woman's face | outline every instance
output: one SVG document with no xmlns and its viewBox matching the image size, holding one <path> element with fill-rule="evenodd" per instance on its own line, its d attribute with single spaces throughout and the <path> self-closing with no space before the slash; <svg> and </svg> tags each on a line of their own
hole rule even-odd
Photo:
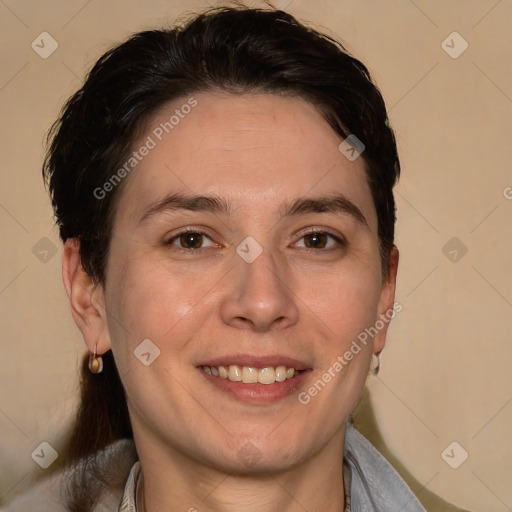
<svg viewBox="0 0 512 512">
<path fill-rule="evenodd" d="M 273 471 L 290 467 L 328 450 L 341 450 L 345 421 L 356 403 L 366 378 L 372 352 L 383 348 L 385 328 L 338 371 L 332 369 L 361 333 L 393 306 L 394 270 L 387 282 L 382 281 L 377 234 L 377 218 L 361 157 L 351 161 L 338 149 L 341 139 L 312 105 L 301 99 L 264 95 L 232 95 L 203 93 L 176 103 L 159 113 L 133 150 L 149 145 L 124 185 L 115 218 L 104 291 L 108 334 L 103 346 L 110 344 L 124 385 L 138 449 L 153 445 L 166 453 L 232 471 Z M 259 377 L 273 384 L 245 383 L 214 375 L 222 365 L 234 380 L 240 370 L 245 381 Z M 331 368 L 331 378 L 311 394 L 305 394 Z M 283 368 L 301 370 L 297 377 L 287 378 Z M 178 108 L 179 120 L 163 127 Z M 321 212 L 328 199 L 331 208 Z"/>
</svg>

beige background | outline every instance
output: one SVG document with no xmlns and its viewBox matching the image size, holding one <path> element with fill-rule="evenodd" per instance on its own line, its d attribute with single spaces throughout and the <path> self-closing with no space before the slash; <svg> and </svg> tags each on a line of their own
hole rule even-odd
<svg viewBox="0 0 512 512">
<path fill-rule="evenodd" d="M 275 4 L 343 39 L 354 54 L 367 63 L 386 98 L 401 153 L 403 175 L 397 190 L 398 214 L 398 242 L 401 252 L 397 299 L 405 307 L 393 321 L 379 376 L 368 381 L 369 397 L 380 432 L 362 424 L 376 443 L 385 441 L 389 455 L 425 504 L 431 491 L 471 511 L 501 512 L 512 508 L 512 439 L 512 381 L 510 368 L 512 360 L 512 187 L 512 85 L 512 4 L 511 0 L 394 1 L 277 0 Z M 44 134 L 66 98 L 79 87 L 85 72 L 106 49 L 135 31 L 171 23 L 179 14 L 209 5 L 203 1 L 132 1 L 66 0 L 26 1 L 0 0 L 1 67 L 0 72 L 1 151 L 0 228 L 0 310 L 2 341 L 0 384 L 0 503 L 26 488 L 34 476 L 43 472 L 31 458 L 31 452 L 44 440 L 58 448 L 60 434 L 70 417 L 75 400 L 77 359 L 82 352 L 82 339 L 72 320 L 60 275 L 60 244 L 52 223 L 51 208 L 40 178 Z M 51 34 L 60 46 L 48 59 L 42 59 L 30 45 L 43 30 Z M 469 452 L 469 458 L 457 469 L 450 468 L 440 455 L 453 440 Z M 440 45 L 455 30 L 470 44 L 467 50 L 455 60 Z M 451 262 L 441 249 L 454 236 L 467 247 L 467 252 L 458 262 Z M 31 249 L 45 236 L 58 248 L 57 254 L 48 253 L 46 262 L 40 261 Z M 447 44 L 460 48 L 452 37 Z M 367 404 L 361 418 L 368 417 Z"/>
</svg>

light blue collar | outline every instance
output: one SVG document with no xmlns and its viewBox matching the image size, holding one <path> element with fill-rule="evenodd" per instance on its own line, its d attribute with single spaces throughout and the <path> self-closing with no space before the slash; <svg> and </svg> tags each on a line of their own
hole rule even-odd
<svg viewBox="0 0 512 512">
<path fill-rule="evenodd" d="M 344 456 L 346 463 L 351 467 L 351 512 L 426 512 L 416 497 L 393 467 L 387 461 L 371 444 L 368 440 L 359 433 L 350 422 L 348 422 L 345 437 L 345 452 Z"/>
</svg>

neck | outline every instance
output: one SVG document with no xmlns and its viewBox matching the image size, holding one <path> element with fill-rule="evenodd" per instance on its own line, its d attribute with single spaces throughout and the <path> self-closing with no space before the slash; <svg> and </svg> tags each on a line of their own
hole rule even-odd
<svg viewBox="0 0 512 512">
<path fill-rule="evenodd" d="M 200 512 L 204 510 L 215 512 L 237 512 L 242 509 L 247 512 L 302 512 L 306 511 L 341 512 L 344 506 L 343 471 L 343 452 L 344 430 L 337 434 L 323 450 L 304 462 L 291 468 L 271 473 L 236 474 L 221 471 L 190 460 L 178 451 L 161 449 L 148 453 L 138 448 L 141 465 L 141 474 L 138 491 L 138 512 L 151 512 L 162 510 L 173 512 Z"/>
</svg>

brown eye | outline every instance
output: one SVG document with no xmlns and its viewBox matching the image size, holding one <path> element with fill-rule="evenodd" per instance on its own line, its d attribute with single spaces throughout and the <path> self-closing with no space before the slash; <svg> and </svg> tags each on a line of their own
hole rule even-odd
<svg viewBox="0 0 512 512">
<path fill-rule="evenodd" d="M 323 248 L 327 245 L 328 239 L 327 234 L 323 233 L 311 233 L 304 236 L 305 246 L 309 248 Z"/>
<path fill-rule="evenodd" d="M 318 231 L 313 231 L 303 235 L 300 239 L 295 245 L 299 247 L 316 250 L 314 249 L 332 249 L 336 247 L 336 246 L 340 247 L 345 245 L 343 239 L 328 232 Z"/>
<path fill-rule="evenodd" d="M 193 231 L 185 231 L 174 236 L 166 242 L 166 245 L 173 246 L 177 246 L 177 249 L 190 250 L 196 250 L 205 248 L 210 247 L 215 245 L 212 241 L 209 236 L 204 233 Z"/>
<path fill-rule="evenodd" d="M 179 239 L 182 247 L 188 249 L 195 249 L 200 248 L 203 242 L 203 235 L 199 233 L 193 233 L 184 233 L 180 235 Z"/>
</svg>

